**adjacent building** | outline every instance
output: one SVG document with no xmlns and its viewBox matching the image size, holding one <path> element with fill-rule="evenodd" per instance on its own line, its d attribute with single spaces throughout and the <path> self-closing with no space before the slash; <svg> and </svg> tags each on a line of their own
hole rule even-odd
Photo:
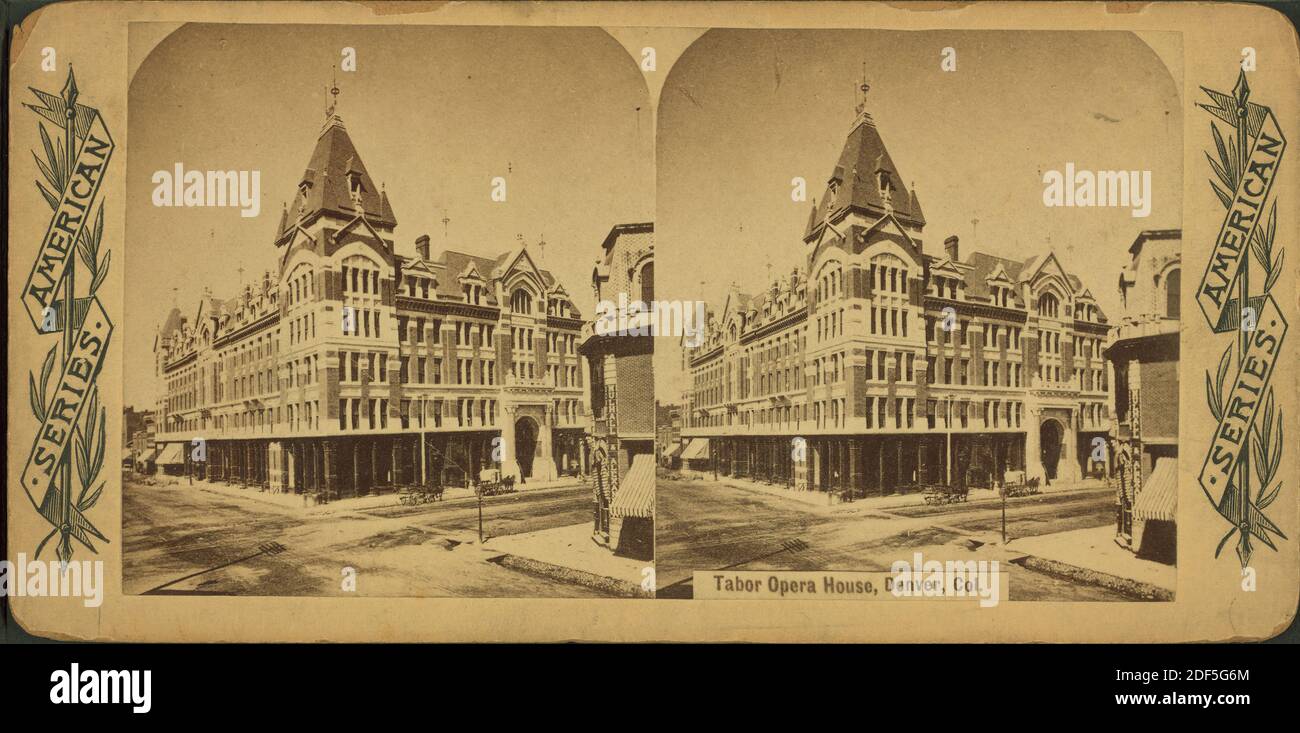
<svg viewBox="0 0 1300 733">
<path fill-rule="evenodd" d="M 137 410 L 128 405 L 123 411 L 123 467 L 143 473 L 150 473 L 154 470 L 157 451 L 154 440 L 154 422 L 153 413 L 147 410 Z"/>
<path fill-rule="evenodd" d="M 594 502 L 593 539 L 621 554 L 644 559 L 653 559 L 656 424 L 653 367 L 653 334 L 619 329 L 627 318 L 617 317 L 603 325 L 597 320 L 589 324 L 579 350 L 588 363 L 591 412 L 587 438 L 591 469 L 589 474 Z M 599 311 L 608 315 L 638 301 L 647 304 L 654 302 L 653 223 L 633 223 L 614 226 L 601 244 L 601 253 L 592 272 L 592 285 Z"/>
<path fill-rule="evenodd" d="M 656 450 L 661 465 L 667 468 L 676 468 L 680 466 L 682 416 L 680 406 L 676 404 L 656 404 L 656 427 L 657 443 Z"/>
<path fill-rule="evenodd" d="M 265 249 L 270 267 L 227 299 L 206 292 L 190 308 L 174 308 L 156 335 L 155 350 L 159 398 L 156 408 L 158 444 L 191 475 L 328 499 L 411 485 L 464 485 L 489 470 L 532 482 L 579 471 L 585 415 L 582 371 L 577 350 L 583 320 L 563 286 L 538 261 L 522 241 L 490 258 L 449 249 L 433 255 L 428 235 L 416 238 L 412 253 L 399 254 L 395 234 L 397 219 L 382 185 L 376 185 L 336 110 L 338 89 L 334 87 L 324 123 L 290 205 L 285 207 Z"/>
<path fill-rule="evenodd" d="M 709 316 L 705 340 L 686 354 L 691 389 L 682 433 L 689 439 L 682 458 L 691 464 L 704 455 L 718 474 L 755 478 L 799 489 L 858 495 L 893 492 L 931 484 L 988 486 L 1025 477 L 1050 482 L 1106 475 L 1103 446 L 1110 423 L 1107 372 L 1102 351 L 1111 327 L 1086 285 L 1043 243 L 1029 243 L 1024 249 L 1041 253 L 1022 260 L 963 250 L 954 235 L 938 246 L 924 242 L 925 217 L 918 197 L 888 152 L 878 127 L 862 104 L 819 202 L 814 202 L 802 239 L 804 263 L 757 294 L 733 290 Z"/>
<path fill-rule="evenodd" d="M 1178 445 L 1180 296 L 1181 276 L 1181 231 L 1176 229 L 1142 231 L 1129 248 L 1130 262 L 1117 283 L 1125 310 L 1104 353 L 1114 375 L 1114 405 L 1110 436 L 1116 470 L 1111 481 L 1116 491 L 1116 541 L 1142 556 L 1174 564 L 1176 550 L 1177 468 Z"/>
</svg>

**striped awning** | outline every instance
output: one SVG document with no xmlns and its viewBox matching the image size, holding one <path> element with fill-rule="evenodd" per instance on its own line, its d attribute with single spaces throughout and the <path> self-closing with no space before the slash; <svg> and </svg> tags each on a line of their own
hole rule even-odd
<svg viewBox="0 0 1300 733">
<path fill-rule="evenodd" d="M 708 439 L 702 438 L 697 439 L 691 439 L 681 456 L 682 460 L 692 460 L 708 458 L 709 443 Z"/>
<path fill-rule="evenodd" d="M 1170 457 L 1157 458 L 1157 463 L 1137 497 L 1133 507 L 1133 519 L 1138 520 L 1156 520 L 1175 521 L 1177 505 L 1177 459 Z"/>
<path fill-rule="evenodd" d="M 622 480 L 610 508 L 611 515 L 615 517 L 631 517 L 652 518 L 654 511 L 655 487 L 655 456 L 648 454 L 633 455 L 632 465 L 627 474 Z"/>
<path fill-rule="evenodd" d="M 154 461 L 160 465 L 179 465 L 184 463 L 183 448 L 183 444 L 179 443 L 170 443 L 161 449 L 158 456 Z"/>
</svg>

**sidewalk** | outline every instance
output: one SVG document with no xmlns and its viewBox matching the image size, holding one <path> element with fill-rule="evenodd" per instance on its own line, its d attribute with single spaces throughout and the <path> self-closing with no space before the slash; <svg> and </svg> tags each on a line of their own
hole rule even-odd
<svg viewBox="0 0 1300 733">
<path fill-rule="evenodd" d="M 401 505 L 396 492 L 338 499 L 325 504 L 314 504 L 311 495 L 268 491 L 263 490 L 259 487 L 245 487 L 235 484 L 194 480 L 192 485 L 186 477 L 157 477 L 157 484 L 164 486 L 172 486 L 178 490 L 198 490 L 231 498 L 249 500 L 290 509 L 304 510 L 313 515 L 357 511 Z M 517 487 L 520 493 L 529 493 L 577 488 L 582 486 L 582 480 L 570 477 L 550 482 L 530 483 Z M 441 501 L 421 506 L 432 506 L 447 503 L 459 503 L 476 501 L 477 497 L 472 489 L 460 487 L 447 487 Z M 489 503 L 495 497 L 485 498 Z"/>
<path fill-rule="evenodd" d="M 625 596 L 639 596 L 644 568 L 653 567 L 653 562 L 617 556 L 610 549 L 596 544 L 592 537 L 592 524 L 588 522 L 527 533 L 490 538 L 482 547 L 494 555 L 503 554 L 493 560 L 509 567 Z"/>
<path fill-rule="evenodd" d="M 901 494 L 868 497 L 848 502 L 841 502 L 836 494 L 813 490 L 795 490 L 783 484 L 771 484 L 760 481 L 740 478 L 719 476 L 717 482 L 735 488 L 758 492 L 799 502 L 807 506 L 809 510 L 824 514 L 856 513 L 915 506 L 926 506 L 923 493 L 919 491 Z M 1077 482 L 1056 482 L 1042 489 L 1040 494 L 1057 494 L 1106 488 L 1105 481 L 1098 479 L 1087 479 Z M 970 489 L 966 504 L 1001 501 L 1000 493 L 991 489 Z M 700 476 L 706 480 L 712 480 L 711 475 L 682 471 L 683 476 Z M 948 507 L 962 506 L 956 503 Z"/>
<path fill-rule="evenodd" d="M 1029 557 L 1028 567 L 1054 573 L 1070 575 L 1079 579 L 1161 600 L 1172 600 L 1177 581 L 1177 567 L 1153 561 L 1140 559 L 1114 542 L 1115 530 L 1113 524 L 1100 527 L 1015 539 L 1007 543 L 1006 550 Z M 1131 582 L 1117 584 L 1114 579 Z"/>
</svg>

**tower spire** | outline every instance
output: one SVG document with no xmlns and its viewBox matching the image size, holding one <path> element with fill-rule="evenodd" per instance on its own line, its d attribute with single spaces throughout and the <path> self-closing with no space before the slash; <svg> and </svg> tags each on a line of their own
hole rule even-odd
<svg viewBox="0 0 1300 733">
<path fill-rule="evenodd" d="M 337 84 L 337 68 L 332 66 L 332 80 L 327 92 L 327 101 L 325 109 L 325 121 L 322 130 L 322 134 L 327 130 L 334 126 L 343 127 L 343 123 L 337 112 L 338 97 L 340 90 Z"/>
<path fill-rule="evenodd" d="M 337 104 L 337 100 L 340 90 L 337 85 L 337 67 L 332 67 L 332 83 L 328 90 L 329 96 L 327 103 L 325 116 L 328 119 L 334 116 Z"/>
<path fill-rule="evenodd" d="M 856 115 L 853 127 L 856 127 L 863 122 L 875 124 L 867 110 L 866 98 L 870 88 L 867 78 L 866 69 L 866 62 L 862 63 L 862 75 L 859 83 L 857 87 L 857 103 L 855 107 Z"/>
</svg>

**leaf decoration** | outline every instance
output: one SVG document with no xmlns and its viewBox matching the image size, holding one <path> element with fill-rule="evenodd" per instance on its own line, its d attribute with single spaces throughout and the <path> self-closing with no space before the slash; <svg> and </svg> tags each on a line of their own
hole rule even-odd
<svg viewBox="0 0 1300 733">
<path fill-rule="evenodd" d="M 1267 508 L 1278 496 L 1283 486 L 1283 482 L 1278 482 L 1272 489 L 1266 492 L 1262 491 L 1256 502 L 1256 506 L 1261 510 Z"/>
<path fill-rule="evenodd" d="M 52 373 L 55 359 L 56 347 L 52 346 L 46 356 L 41 368 L 39 386 L 33 374 L 29 373 L 29 389 L 32 411 L 38 421 L 44 422 L 46 415 L 46 408 L 49 379 Z"/>
<path fill-rule="evenodd" d="M 1229 344 L 1219 362 L 1213 383 L 1211 383 L 1210 373 L 1206 371 L 1206 388 L 1208 405 L 1216 421 L 1220 421 L 1223 413 L 1223 393 L 1226 380 L 1231 363 L 1231 359 L 1234 349 L 1233 345 Z"/>
<path fill-rule="evenodd" d="M 1230 206 L 1231 196 L 1224 192 L 1235 192 L 1240 176 L 1238 168 L 1236 143 L 1234 139 L 1228 137 L 1226 141 L 1215 124 L 1211 122 L 1211 128 L 1218 156 L 1217 160 L 1206 151 L 1205 155 L 1222 186 L 1222 190 L 1211 181 L 1211 185 L 1226 208 Z"/>
</svg>

